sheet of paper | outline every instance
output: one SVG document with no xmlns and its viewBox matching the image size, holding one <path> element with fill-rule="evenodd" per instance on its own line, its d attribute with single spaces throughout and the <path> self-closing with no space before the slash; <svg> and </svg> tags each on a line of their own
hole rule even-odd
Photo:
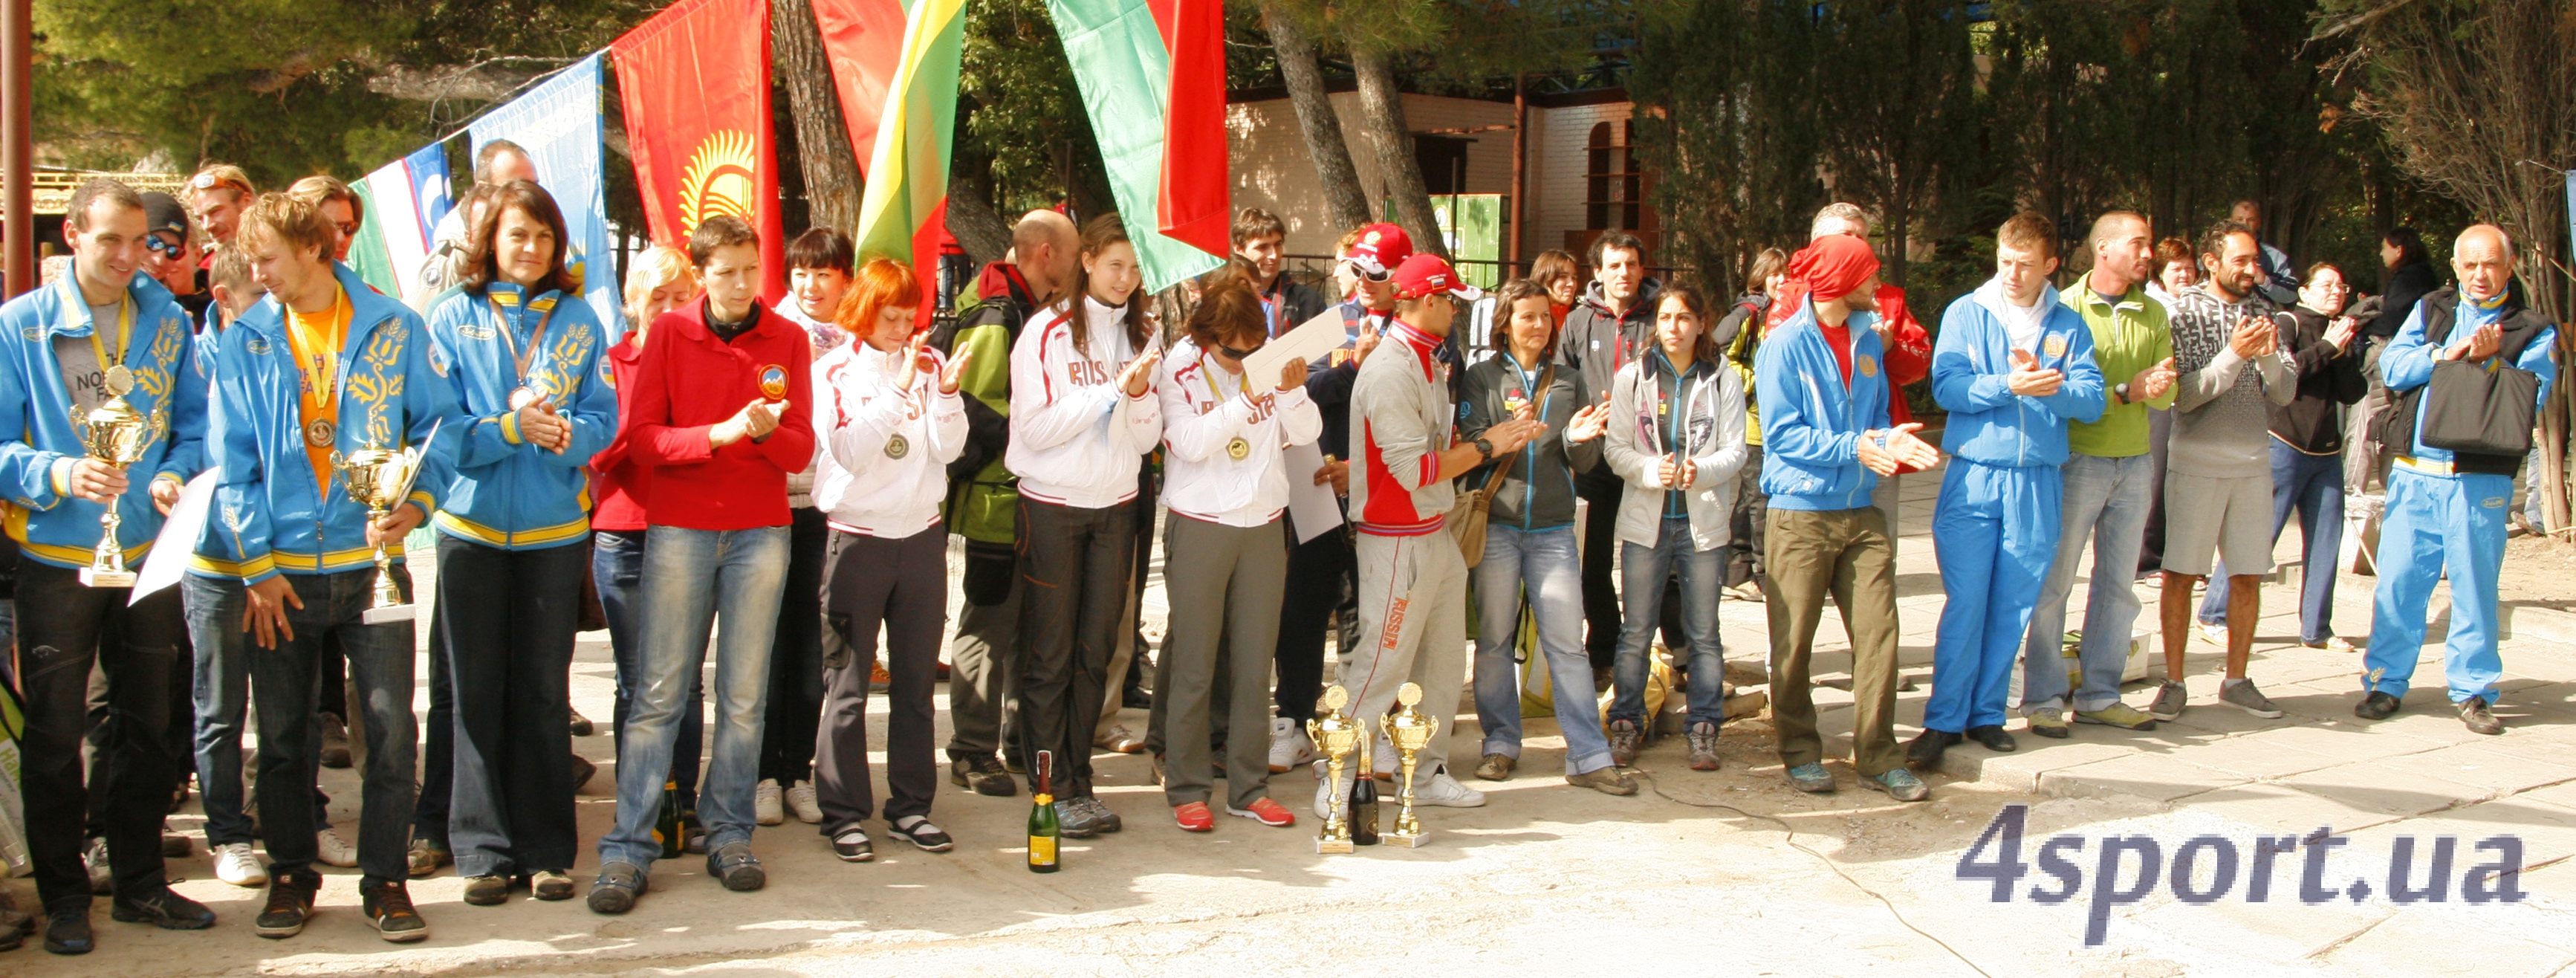
<svg viewBox="0 0 2576 978">
<path fill-rule="evenodd" d="M 152 549 L 138 569 L 136 583 L 130 591 L 129 606 L 180 580 L 207 518 L 220 469 L 209 469 L 188 482 L 156 538 Z"/>
<path fill-rule="evenodd" d="M 1282 455 L 1282 465 L 1288 475 L 1291 491 L 1288 509 L 1301 544 L 1342 525 L 1343 518 L 1336 494 L 1329 482 L 1321 486 L 1315 485 L 1312 476 L 1323 465 L 1323 457 L 1317 442 L 1287 446 Z"/>
<path fill-rule="evenodd" d="M 1313 361 L 1326 355 L 1343 344 L 1349 337 L 1338 309 L 1328 309 L 1283 335 L 1272 340 L 1245 360 L 1245 377 L 1266 379 L 1274 386 L 1283 366 L 1292 360 Z"/>
</svg>

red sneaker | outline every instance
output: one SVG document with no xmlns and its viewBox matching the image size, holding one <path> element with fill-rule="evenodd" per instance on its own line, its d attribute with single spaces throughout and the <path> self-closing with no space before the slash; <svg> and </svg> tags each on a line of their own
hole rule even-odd
<svg viewBox="0 0 2576 978">
<path fill-rule="evenodd" d="M 1229 814 L 1254 819 L 1265 825 L 1273 827 L 1289 827 L 1295 825 L 1296 817 L 1292 812 L 1267 796 L 1257 799 L 1246 809 L 1228 808 Z"/>
<path fill-rule="evenodd" d="M 1212 831 L 1214 826 L 1212 813 L 1204 802 L 1192 802 L 1177 806 L 1174 810 L 1175 819 L 1180 828 L 1186 831 L 1203 833 Z"/>
</svg>

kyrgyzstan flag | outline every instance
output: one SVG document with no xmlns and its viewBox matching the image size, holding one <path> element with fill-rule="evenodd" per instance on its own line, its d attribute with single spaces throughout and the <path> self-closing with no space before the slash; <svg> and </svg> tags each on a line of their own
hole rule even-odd
<svg viewBox="0 0 2576 978">
<path fill-rule="evenodd" d="M 1221 0 L 1048 0 L 1101 151 L 1111 189 L 1139 255 L 1148 290 L 1157 291 L 1215 267 L 1229 251 L 1228 139 L 1224 128 L 1224 56 Z"/>
<path fill-rule="evenodd" d="M 911 0 L 897 64 L 878 115 L 855 243 L 860 258 L 888 257 L 911 262 L 927 296 L 935 296 L 937 267 L 946 230 L 944 220 L 962 52 L 964 0 Z M 935 303 L 926 301 L 919 307 L 920 324 L 927 325 Z"/>
<path fill-rule="evenodd" d="M 767 0 L 680 0 L 611 44 L 626 127 L 651 238 L 658 243 L 682 249 L 701 221 L 721 213 L 750 222 L 761 243 L 765 300 L 774 301 L 785 294 L 786 275 L 782 227 L 778 215 L 769 76 L 770 56 Z"/>
</svg>

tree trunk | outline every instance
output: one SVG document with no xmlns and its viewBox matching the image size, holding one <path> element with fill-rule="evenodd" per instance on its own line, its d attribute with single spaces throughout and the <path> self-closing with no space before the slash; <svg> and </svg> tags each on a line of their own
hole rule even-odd
<svg viewBox="0 0 2576 978">
<path fill-rule="evenodd" d="M 1417 249 L 1448 259 L 1449 255 L 1426 191 L 1388 53 L 1370 48 L 1368 38 L 1352 37 L 1350 45 L 1363 115 L 1363 128 L 1372 143 L 1388 196 Z"/>
<path fill-rule="evenodd" d="M 1010 229 L 1007 218 L 998 213 L 991 201 L 990 161 L 961 152 L 955 156 L 949 188 L 946 221 L 947 229 L 977 266 L 1002 259 L 1010 247 Z"/>
<path fill-rule="evenodd" d="M 811 227 L 830 227 L 849 235 L 856 232 L 862 201 L 862 178 L 848 136 L 811 0 L 770 0 L 775 69 L 787 92 Z"/>
<path fill-rule="evenodd" d="M 1323 80 L 1312 43 L 1306 39 L 1279 0 L 1264 0 L 1260 7 L 1293 106 L 1324 191 L 1329 231 L 1336 234 L 1369 222 L 1369 208 L 1336 113 Z"/>
</svg>

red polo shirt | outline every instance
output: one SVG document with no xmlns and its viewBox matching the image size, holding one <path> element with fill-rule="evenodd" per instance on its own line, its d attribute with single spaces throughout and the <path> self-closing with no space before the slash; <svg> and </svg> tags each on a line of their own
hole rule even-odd
<svg viewBox="0 0 2576 978">
<path fill-rule="evenodd" d="M 704 530 L 734 530 L 789 525 L 786 478 L 810 464 L 816 444 L 810 421 L 810 343 L 803 329 L 753 304 L 754 323 L 730 342 L 720 340 L 706 325 L 708 302 L 702 299 L 689 308 L 666 313 L 654 323 L 636 367 L 631 393 L 621 384 L 621 429 L 609 452 L 620 451 L 632 464 L 653 469 L 645 516 L 649 524 Z M 742 439 L 717 450 L 709 446 L 708 431 L 757 399 L 786 405 L 778 428 L 763 440 Z"/>
</svg>

